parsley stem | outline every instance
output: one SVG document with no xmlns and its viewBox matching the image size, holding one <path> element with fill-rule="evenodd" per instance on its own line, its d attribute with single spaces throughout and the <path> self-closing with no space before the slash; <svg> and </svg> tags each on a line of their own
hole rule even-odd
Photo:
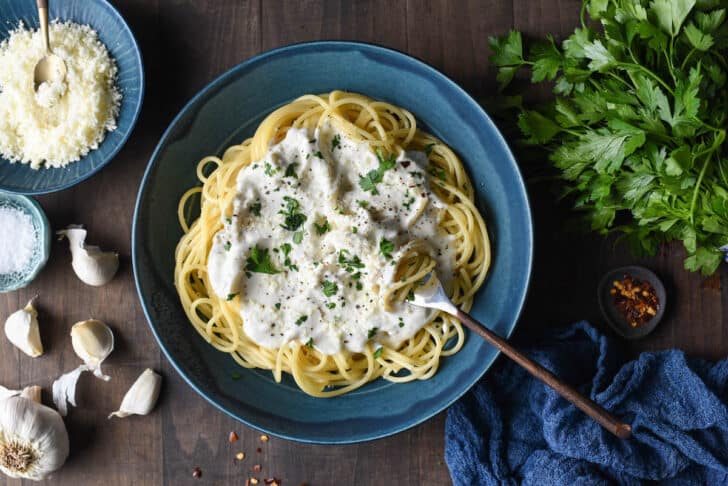
<svg viewBox="0 0 728 486">
<path fill-rule="evenodd" d="M 713 155 L 713 152 L 710 152 L 706 158 L 702 169 L 699 175 L 692 197 L 689 214 L 689 217 L 691 224 L 694 224 L 694 212 L 697 199 L 702 182 L 704 176 L 709 163 Z"/>
<path fill-rule="evenodd" d="M 696 51 L 696 48 L 692 48 L 687 55 L 683 61 L 680 67 L 681 72 L 682 71 L 684 70 L 687 63 L 691 57 Z"/>
<path fill-rule="evenodd" d="M 639 64 L 633 63 L 620 62 L 618 65 L 624 68 L 634 68 L 640 70 L 654 79 L 666 89 L 674 97 L 674 92 L 672 88 L 661 78 L 652 71 Z"/>
</svg>

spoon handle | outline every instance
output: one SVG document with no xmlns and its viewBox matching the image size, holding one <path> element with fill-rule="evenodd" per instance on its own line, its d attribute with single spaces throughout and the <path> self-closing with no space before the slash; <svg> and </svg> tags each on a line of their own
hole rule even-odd
<svg viewBox="0 0 728 486">
<path fill-rule="evenodd" d="M 631 427 L 614 416 L 598 404 L 583 395 L 549 371 L 514 348 L 505 340 L 484 326 L 468 314 L 458 309 L 456 317 L 470 329 L 478 334 L 534 376 L 552 388 L 564 398 L 573 404 L 617 437 L 624 439 L 631 437 Z"/>
<path fill-rule="evenodd" d="M 48 0 L 37 0 L 37 5 L 41 32 L 46 49 L 47 54 L 51 52 L 50 47 L 48 28 Z"/>
</svg>

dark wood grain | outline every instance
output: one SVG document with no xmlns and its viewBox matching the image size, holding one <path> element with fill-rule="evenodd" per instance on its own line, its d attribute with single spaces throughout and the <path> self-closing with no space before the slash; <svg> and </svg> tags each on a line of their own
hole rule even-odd
<svg viewBox="0 0 728 486">
<path fill-rule="evenodd" d="M 310 446 L 274 439 L 262 444 L 256 431 L 236 423 L 193 393 L 164 359 L 149 330 L 137 300 L 130 260 L 131 219 L 138 185 L 149 156 L 167 124 L 190 97 L 221 72 L 259 52 L 285 44 L 316 39 L 348 39 L 372 42 L 405 51 L 439 68 L 480 99 L 494 94 L 495 73 L 488 63 L 487 35 L 501 34 L 514 27 L 536 37 L 550 32 L 561 38 L 577 25 L 580 0 L 449 1 L 445 0 L 374 1 L 115 0 L 116 5 L 128 21 L 142 46 L 148 83 L 143 112 L 132 138 L 108 169 L 74 188 L 39 199 L 56 229 L 75 222 L 88 226 L 91 242 L 121 252 L 121 273 L 101 290 L 85 286 L 72 273 L 66 244 L 55 243 L 48 266 L 28 289 L 0 295 L 1 320 L 38 292 L 42 334 L 47 353 L 39 359 L 26 358 L 0 337 L 0 384 L 15 387 L 38 383 L 48 390 L 54 378 L 78 365 L 68 335 L 72 323 L 92 316 L 107 321 L 117 334 L 117 348 L 108 361 L 107 372 L 114 377 L 108 384 L 84 375 L 79 388 L 79 406 L 71 411 L 67 420 L 73 450 L 67 465 L 47 483 L 57 485 L 242 485 L 256 463 L 263 467 L 257 478 L 277 476 L 287 485 L 449 484 L 443 453 L 444 413 L 414 429 L 383 440 L 352 446 Z M 595 286 L 606 269 L 628 263 L 642 263 L 654 269 L 666 282 L 670 297 L 665 320 L 649 338 L 624 345 L 628 352 L 678 347 L 707 358 L 724 357 L 728 351 L 728 275 L 724 266 L 716 279 L 706 279 L 682 270 L 682 252 L 676 244 L 665 248 L 654 258 L 636 259 L 610 238 L 576 236 L 562 230 L 569 211 L 556 205 L 546 185 L 530 184 L 536 228 L 536 262 L 530 296 L 514 338 L 518 341 L 549 327 L 586 318 L 609 333 L 599 318 Z M 117 408 L 126 389 L 146 366 L 162 372 L 165 381 L 159 405 L 152 415 L 107 421 L 106 414 Z M 516 150 L 525 175 L 536 174 L 544 162 L 539 157 Z M 226 438 L 233 429 L 240 440 L 231 445 Z M 247 459 L 237 464 L 234 453 L 244 450 Z M 202 469 L 202 479 L 191 478 L 195 465 Z M 0 486 L 22 484 L 2 477 Z"/>
</svg>

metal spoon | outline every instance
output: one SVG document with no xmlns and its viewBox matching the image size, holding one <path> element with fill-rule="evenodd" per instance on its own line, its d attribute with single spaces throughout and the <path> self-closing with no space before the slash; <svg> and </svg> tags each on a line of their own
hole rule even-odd
<svg viewBox="0 0 728 486">
<path fill-rule="evenodd" d="M 631 437 L 631 426 L 623 422 L 612 415 L 602 407 L 580 393 L 543 367 L 530 359 L 514 348 L 503 339 L 466 313 L 454 305 L 447 296 L 435 274 L 431 273 L 423 279 L 423 283 L 414 293 L 414 299 L 408 302 L 417 306 L 438 309 L 457 318 L 467 327 L 482 337 L 534 376 L 549 386 L 617 437 L 624 439 Z"/>
<path fill-rule="evenodd" d="M 46 49 L 46 54 L 36 65 L 34 69 L 34 90 L 37 92 L 41 84 L 55 80 L 61 81 L 65 80 L 67 70 L 65 62 L 58 56 L 54 55 L 50 47 L 48 27 L 48 0 L 37 0 L 37 4 L 41 31 Z"/>
</svg>

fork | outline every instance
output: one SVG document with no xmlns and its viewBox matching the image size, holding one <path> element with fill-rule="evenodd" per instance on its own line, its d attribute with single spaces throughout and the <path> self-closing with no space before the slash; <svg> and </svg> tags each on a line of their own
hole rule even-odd
<svg viewBox="0 0 728 486">
<path fill-rule="evenodd" d="M 458 319 L 467 327 L 482 337 L 508 357 L 524 368 L 535 377 L 550 387 L 560 395 L 581 410 L 611 433 L 622 439 L 628 439 L 631 435 L 631 426 L 621 421 L 595 402 L 580 393 L 548 370 L 524 355 L 499 336 L 465 312 L 453 304 L 446 294 L 437 277 L 431 272 L 422 280 L 421 284 L 414 293 L 414 298 L 408 302 L 416 306 L 440 310 Z"/>
</svg>

